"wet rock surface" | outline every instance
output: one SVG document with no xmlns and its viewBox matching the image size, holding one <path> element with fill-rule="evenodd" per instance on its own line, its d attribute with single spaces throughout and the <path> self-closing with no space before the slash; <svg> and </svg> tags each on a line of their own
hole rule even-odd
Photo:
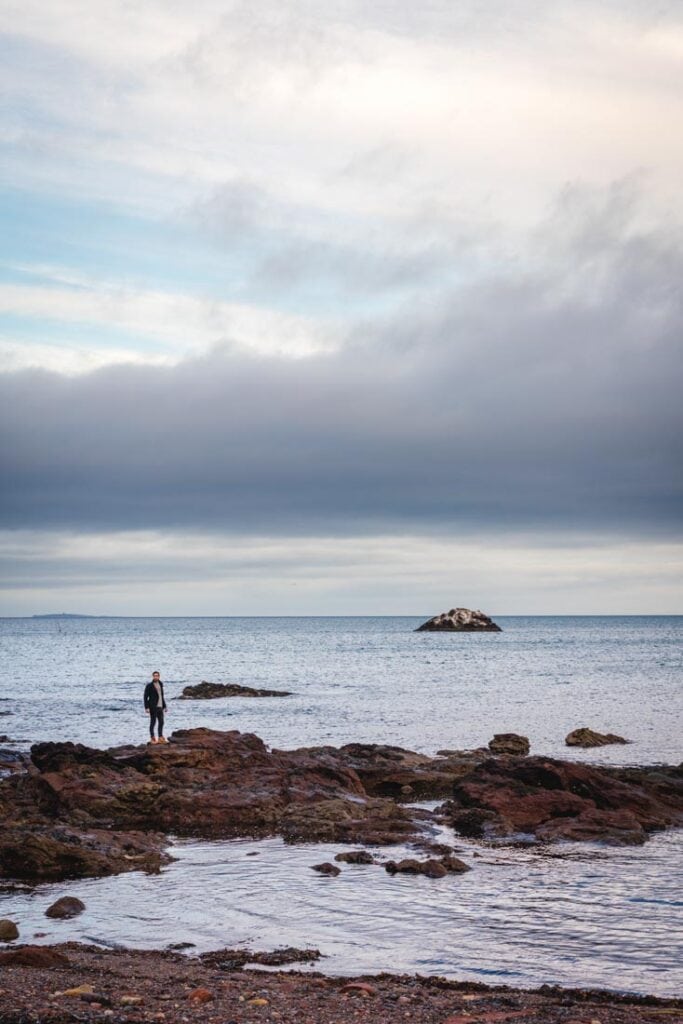
<svg viewBox="0 0 683 1024">
<path fill-rule="evenodd" d="M 232 697 L 279 697 L 290 696 L 292 692 L 267 689 L 257 689 L 237 684 L 226 684 L 203 681 L 199 684 L 186 686 L 178 699 L 212 699 Z"/>
<path fill-rule="evenodd" d="M 488 616 L 479 610 L 474 611 L 466 608 L 453 608 L 449 611 L 442 613 L 433 617 L 418 627 L 416 631 L 468 632 L 501 632 L 501 628 Z"/>
<path fill-rule="evenodd" d="M 602 734 L 594 731 L 587 727 L 583 727 L 570 732 L 565 739 L 565 745 L 573 747 L 591 748 L 614 744 L 627 744 L 631 741 L 615 734 Z"/>
<path fill-rule="evenodd" d="M 194 960 L 173 952 L 110 951 L 71 942 L 54 948 L 27 947 L 0 954 L 2 999 L 0 1018 L 3 1024 L 65 1024 L 106 1020 L 176 1024 L 210 1019 L 225 1024 L 270 1020 L 297 1021 L 307 1024 L 342 1024 L 349 1021 L 395 1024 L 398 1019 L 418 1024 L 474 1024 L 488 1022 L 523 1021 L 529 1024 L 643 1024 L 682 1019 L 683 1001 L 546 987 L 532 991 L 417 976 L 384 974 L 357 978 L 328 977 L 315 973 L 262 972 L 229 968 L 229 954 L 246 952 L 221 950 Z M 112 1007 L 108 1015 L 103 1017 L 103 1007 Z M 41 966 L 40 957 L 51 960 Z"/>
<path fill-rule="evenodd" d="M 485 760 L 466 777 L 455 784 L 452 798 L 440 810 L 444 819 L 463 834 L 483 838 L 512 837 L 527 833 L 539 840 L 597 840 L 620 844 L 639 844 L 645 842 L 649 833 L 683 823 L 683 767 L 661 767 L 622 769 L 592 766 L 537 757 L 529 758 L 502 757 Z"/>
</svg>

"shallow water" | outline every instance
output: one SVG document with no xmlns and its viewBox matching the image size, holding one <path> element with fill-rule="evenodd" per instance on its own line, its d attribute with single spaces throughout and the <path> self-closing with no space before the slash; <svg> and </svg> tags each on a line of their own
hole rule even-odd
<svg viewBox="0 0 683 1024">
<path fill-rule="evenodd" d="M 681 759 L 681 618 L 501 619 L 502 635 L 414 634 L 419 619 L 368 619 L 198 619 L 0 620 L 2 709 L 13 713 L 0 719 L 0 730 L 23 740 L 72 739 L 101 746 L 145 737 L 140 692 L 152 669 L 160 668 L 170 697 L 201 678 L 295 690 L 293 698 L 171 703 L 170 728 L 202 725 L 255 731 L 274 747 L 373 740 L 433 752 L 442 747 L 472 747 L 486 742 L 495 731 L 523 731 L 536 752 L 616 763 L 677 762 Z M 379 867 L 345 866 L 337 879 L 320 878 L 309 866 L 332 857 L 342 846 L 287 847 L 279 840 L 174 844 L 175 861 L 157 877 L 139 874 L 0 892 L 0 916 L 19 920 L 23 939 L 45 931 L 44 942 L 86 937 L 138 947 L 158 947 L 173 941 L 192 941 L 198 950 L 243 944 L 263 949 L 281 945 L 318 946 L 327 957 L 316 968 L 340 974 L 394 969 L 521 985 L 551 982 L 671 995 L 681 993 L 683 831 L 654 836 L 644 847 L 620 849 L 574 844 L 553 848 L 549 857 L 518 849 L 485 849 L 450 835 L 475 870 L 441 880 L 390 877 Z M 583 724 L 631 737 L 633 745 L 570 754 L 562 742 L 567 731 Z M 87 912 L 70 923 L 44 918 L 45 907 L 65 890 L 85 899 Z"/>
</svg>

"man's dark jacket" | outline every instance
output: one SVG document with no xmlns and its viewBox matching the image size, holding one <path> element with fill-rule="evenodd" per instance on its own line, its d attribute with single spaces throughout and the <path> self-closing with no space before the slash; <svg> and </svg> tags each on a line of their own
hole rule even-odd
<svg viewBox="0 0 683 1024">
<path fill-rule="evenodd" d="M 151 682 L 146 685 L 144 693 L 144 707 L 152 712 L 157 710 L 159 705 L 159 698 L 155 684 Z M 166 710 L 166 705 L 163 687 L 163 683 L 159 681 L 162 699 L 161 704 L 161 710 Z"/>
</svg>

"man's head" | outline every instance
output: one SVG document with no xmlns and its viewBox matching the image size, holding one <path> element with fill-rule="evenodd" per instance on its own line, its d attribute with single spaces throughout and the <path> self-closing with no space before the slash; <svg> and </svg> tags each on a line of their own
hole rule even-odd
<svg viewBox="0 0 683 1024">
<path fill-rule="evenodd" d="M 159 681 L 160 679 L 160 674 L 157 670 L 152 673 L 152 680 L 155 681 Z"/>
</svg>

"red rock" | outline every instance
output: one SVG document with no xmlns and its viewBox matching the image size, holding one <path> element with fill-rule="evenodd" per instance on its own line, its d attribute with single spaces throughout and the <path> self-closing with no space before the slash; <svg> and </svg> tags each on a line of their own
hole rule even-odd
<svg viewBox="0 0 683 1024">
<path fill-rule="evenodd" d="M 189 993 L 188 998 L 191 1001 L 203 1004 L 213 1001 L 215 997 L 207 988 L 200 987 Z"/>
<path fill-rule="evenodd" d="M 649 832 L 683 822 L 683 770 L 674 768 L 612 769 L 536 757 L 526 758 L 501 757 L 484 761 L 454 785 L 453 800 L 443 807 L 455 828 L 466 834 L 500 836 L 531 833 L 542 839 L 573 839 L 604 840 L 617 843 L 643 843 Z"/>
</svg>

